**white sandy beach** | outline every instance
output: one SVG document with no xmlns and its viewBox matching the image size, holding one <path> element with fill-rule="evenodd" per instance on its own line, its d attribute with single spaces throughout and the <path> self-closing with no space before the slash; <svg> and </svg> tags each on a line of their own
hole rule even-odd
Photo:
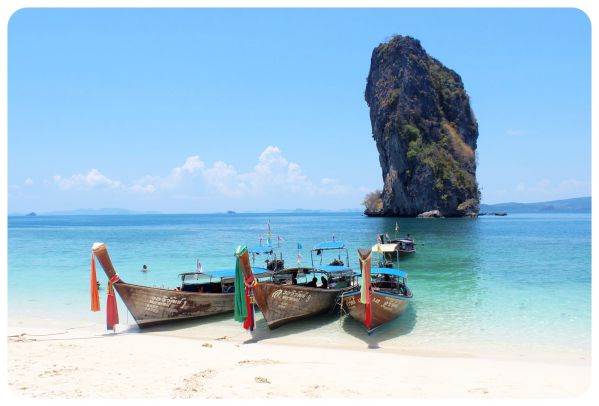
<svg viewBox="0 0 599 406">
<path fill-rule="evenodd" d="M 231 330 L 210 329 L 210 323 L 198 328 L 161 329 L 140 333 L 135 327 L 119 326 L 117 334 L 107 333 L 98 325 L 71 326 L 19 320 L 10 320 L 8 328 L 8 385 L 16 397 L 37 398 L 347 398 L 400 397 L 435 398 L 557 398 L 584 396 L 590 385 L 591 367 L 590 356 L 550 356 L 525 357 L 507 352 L 486 353 L 472 348 L 462 352 L 421 348 L 396 348 L 340 347 L 329 340 L 317 346 L 312 342 L 302 342 L 301 335 L 290 335 L 272 340 L 250 340 L 250 335 L 241 328 L 230 336 Z"/>
</svg>

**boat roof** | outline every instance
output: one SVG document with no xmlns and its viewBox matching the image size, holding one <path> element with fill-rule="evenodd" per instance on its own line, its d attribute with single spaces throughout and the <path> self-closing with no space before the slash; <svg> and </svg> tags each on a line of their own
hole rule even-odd
<svg viewBox="0 0 599 406">
<path fill-rule="evenodd" d="M 316 270 L 330 273 L 337 272 L 348 272 L 352 271 L 352 269 L 346 266 L 332 265 L 321 265 L 317 267 L 316 266 Z"/>
<path fill-rule="evenodd" d="M 372 252 L 392 252 L 396 251 L 397 247 L 397 243 L 390 243 L 384 244 L 378 243 L 374 245 L 371 247 Z"/>
<path fill-rule="evenodd" d="M 273 251 L 273 247 L 269 245 L 264 245 L 266 246 L 259 246 L 249 247 L 248 250 L 249 253 L 258 254 L 264 254 L 266 253 L 271 254 Z"/>
<path fill-rule="evenodd" d="M 235 278 L 235 269 L 221 269 L 219 270 L 214 270 L 214 271 L 199 273 L 201 272 L 193 272 L 183 273 L 178 276 L 182 277 L 192 275 L 196 277 L 193 279 L 199 279 L 203 277 L 209 278 L 220 279 Z M 253 267 L 253 272 L 256 277 L 260 277 L 265 276 L 264 274 L 272 272 L 265 268 L 257 267 Z"/>
<path fill-rule="evenodd" d="M 406 243 L 413 243 L 413 240 L 409 239 L 400 239 L 397 241 L 401 242 Z"/>
<path fill-rule="evenodd" d="M 371 274 L 385 274 L 402 277 L 403 278 L 407 278 L 407 273 L 401 270 L 392 268 L 380 268 L 376 267 L 378 268 L 372 268 L 371 270 Z"/>
<path fill-rule="evenodd" d="M 318 250 L 337 249 L 341 249 L 345 248 L 345 244 L 341 241 L 330 241 L 326 242 L 321 242 L 315 245 L 312 250 Z"/>
</svg>

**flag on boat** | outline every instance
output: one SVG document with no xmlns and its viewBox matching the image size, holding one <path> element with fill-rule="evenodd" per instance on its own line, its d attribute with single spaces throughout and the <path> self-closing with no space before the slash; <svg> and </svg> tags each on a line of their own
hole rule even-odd
<svg viewBox="0 0 599 406">
<path fill-rule="evenodd" d="M 203 269 L 200 261 L 198 258 L 196 266 L 197 270 L 197 272 L 202 273 L 203 271 Z"/>
<path fill-rule="evenodd" d="M 302 249 L 302 244 L 301 243 L 297 243 L 297 249 L 300 250 Z"/>
<path fill-rule="evenodd" d="M 271 234 L 270 220 L 267 224 L 268 228 L 267 239 L 267 245 L 269 245 L 270 247 L 271 243 L 272 233 Z"/>
<path fill-rule="evenodd" d="M 263 239 L 262 235 L 259 235 L 259 237 L 260 247 L 262 245 L 262 241 Z"/>
<path fill-rule="evenodd" d="M 399 230 L 398 224 L 396 221 L 395 228 L 395 232 L 398 232 Z"/>
</svg>

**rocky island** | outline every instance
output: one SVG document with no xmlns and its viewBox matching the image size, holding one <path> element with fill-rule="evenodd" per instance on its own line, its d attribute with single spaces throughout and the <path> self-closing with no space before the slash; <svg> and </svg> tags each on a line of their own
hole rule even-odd
<svg viewBox="0 0 599 406">
<path fill-rule="evenodd" d="M 479 209 L 480 193 L 476 179 L 476 150 L 478 134 L 478 126 L 460 76 L 426 53 L 417 39 L 398 35 L 374 49 L 364 97 L 370 109 L 372 132 L 378 150 L 384 185 L 382 190 L 367 195 L 364 203 L 366 207 L 365 214 L 371 216 L 415 216 L 425 213 L 431 213 L 435 216 L 476 216 Z"/>
</svg>

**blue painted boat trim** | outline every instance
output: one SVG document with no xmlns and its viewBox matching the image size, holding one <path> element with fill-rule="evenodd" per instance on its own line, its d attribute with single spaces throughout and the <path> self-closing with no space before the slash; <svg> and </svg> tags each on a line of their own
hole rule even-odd
<svg viewBox="0 0 599 406">
<path fill-rule="evenodd" d="M 411 297 L 402 296 L 390 294 L 382 292 L 377 291 L 372 293 L 372 295 L 377 295 L 386 296 L 402 300 L 406 300 L 408 301 L 413 299 L 413 296 Z M 352 296 L 356 294 L 360 294 L 362 292 L 358 290 L 354 291 L 352 291 L 343 293 L 342 292 L 341 297 L 347 297 Z"/>
</svg>

